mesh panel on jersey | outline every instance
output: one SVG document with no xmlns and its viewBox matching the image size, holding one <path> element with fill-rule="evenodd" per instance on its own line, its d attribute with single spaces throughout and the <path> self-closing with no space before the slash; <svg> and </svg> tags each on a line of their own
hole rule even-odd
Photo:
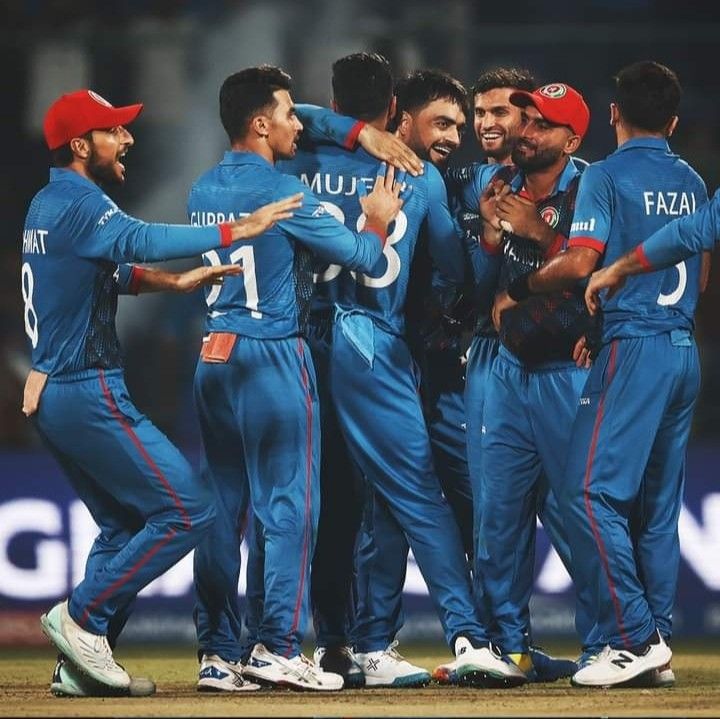
<svg viewBox="0 0 720 719">
<path fill-rule="evenodd" d="M 557 293 L 532 296 L 503 313 L 500 331 L 500 340 L 515 356 L 529 366 L 556 360 L 570 360 L 576 342 L 583 335 L 591 334 L 595 323 L 586 311 L 582 290 L 578 289 L 572 292 Z"/>
<path fill-rule="evenodd" d="M 301 333 L 305 333 L 310 310 L 310 303 L 314 293 L 313 271 L 315 262 L 314 255 L 311 251 L 295 242 L 295 248 L 293 266 L 293 281 L 298 313 L 298 325 Z"/>
<path fill-rule="evenodd" d="M 109 262 L 100 262 L 101 268 L 96 277 L 94 286 L 91 313 L 85 340 L 85 351 L 81 366 L 73 368 L 77 370 L 93 367 L 108 369 L 122 367 L 122 356 L 114 320 L 117 308 L 117 287 L 113 275 L 117 265 Z"/>
</svg>

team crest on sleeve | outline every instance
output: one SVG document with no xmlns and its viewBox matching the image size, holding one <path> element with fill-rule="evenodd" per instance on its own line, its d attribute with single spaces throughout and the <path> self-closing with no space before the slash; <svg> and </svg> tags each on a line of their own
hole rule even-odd
<svg viewBox="0 0 720 719">
<path fill-rule="evenodd" d="M 555 228 L 558 224 L 560 216 L 558 211 L 555 207 L 549 206 L 542 209 L 541 214 L 542 219 L 547 223 L 550 227 Z"/>
<path fill-rule="evenodd" d="M 551 99 L 559 99 L 566 95 L 567 89 L 566 85 L 559 83 L 553 83 L 542 86 L 538 91 L 540 94 Z"/>
</svg>

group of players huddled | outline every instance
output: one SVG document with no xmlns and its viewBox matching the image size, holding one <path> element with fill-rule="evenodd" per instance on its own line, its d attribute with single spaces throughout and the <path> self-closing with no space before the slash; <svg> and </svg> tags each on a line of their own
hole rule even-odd
<svg viewBox="0 0 720 719">
<path fill-rule="evenodd" d="M 500 68 L 481 74 L 470 92 L 444 71 L 420 70 L 395 81 L 385 57 L 357 52 L 333 63 L 333 109 L 294 104 L 288 74 L 267 64 L 231 74 L 220 88 L 220 115 L 231 149 L 192 185 L 187 203 L 191 226 L 148 224 L 124 214 L 101 188 L 125 180 L 122 159 L 134 141 L 126 127 L 143 106 L 115 107 L 88 89 L 61 96 L 48 110 L 43 130 L 53 158 L 50 181 L 31 202 L 23 237 L 22 290 L 33 361 L 22 405 L 100 527 L 81 584 L 40 619 L 44 632 L 61 652 L 50 689 L 58 695 L 151 695 L 155 683 L 128 675 L 111 653 L 140 590 L 193 548 L 200 691 L 253 691 L 265 684 L 319 691 L 356 687 L 418 687 L 430 683 L 506 688 L 569 677 L 576 687 L 673 685 L 669 640 L 679 561 L 678 520 L 683 490 L 685 451 L 700 380 L 692 317 L 705 281 L 719 219 L 700 176 L 668 148 L 682 92 L 676 74 L 658 62 L 640 61 L 618 71 L 610 113 L 618 148 L 604 160 L 590 165 L 577 157 L 591 113 L 580 92 L 561 81 L 539 86 L 526 69 Z M 198 478 L 175 447 L 133 406 L 125 387 L 114 321 L 118 293 L 193 290 L 205 285 L 208 315 L 193 388 L 207 462 Z M 574 582 L 579 656 L 573 660 L 550 657 L 532 642 L 530 608 L 538 517 Z M 395 649 L 403 620 L 402 593 L 410 548 L 427 585 L 452 656 L 432 673 L 405 660 Z M 450 161 L 470 119 L 486 162 L 460 167 Z M 133 264 L 201 254 L 205 266 L 178 275 Z M 241 539 L 250 543 L 244 612 L 238 601 Z M 310 614 L 317 639 L 312 662 L 300 650 Z"/>
</svg>

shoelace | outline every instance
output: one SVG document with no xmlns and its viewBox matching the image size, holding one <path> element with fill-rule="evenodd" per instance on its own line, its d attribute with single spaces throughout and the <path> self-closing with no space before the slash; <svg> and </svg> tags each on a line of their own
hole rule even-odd
<svg viewBox="0 0 720 719">
<path fill-rule="evenodd" d="M 313 681 L 320 683 L 320 679 L 317 675 L 317 669 L 313 663 L 306 657 L 302 654 L 297 656 L 297 660 L 287 660 L 288 664 L 287 671 L 302 680 Z"/>
<path fill-rule="evenodd" d="M 123 670 L 115 661 L 112 654 L 112 651 L 107 640 L 107 636 L 100 635 L 95 639 L 93 648 L 98 658 L 102 663 L 104 670 L 121 671 Z"/>
<path fill-rule="evenodd" d="M 398 661 L 404 661 L 404 657 L 400 653 L 396 651 L 395 647 L 399 644 L 399 640 L 394 640 L 385 651 L 385 654 Z"/>
</svg>

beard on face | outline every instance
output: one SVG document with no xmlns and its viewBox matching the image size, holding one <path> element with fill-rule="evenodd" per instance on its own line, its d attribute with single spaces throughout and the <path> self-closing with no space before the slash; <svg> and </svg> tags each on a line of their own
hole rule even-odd
<svg viewBox="0 0 720 719">
<path fill-rule="evenodd" d="M 498 160 L 504 159 L 512 154 L 517 142 L 517 138 L 505 136 L 500 146 L 496 148 L 486 149 L 481 139 L 481 146 L 486 157 Z"/>
<path fill-rule="evenodd" d="M 124 183 L 124 173 L 117 174 L 114 167 L 115 161 L 100 160 L 94 146 L 91 143 L 90 154 L 87 169 L 88 173 L 94 178 L 98 185 L 104 186 L 121 185 Z"/>
<path fill-rule="evenodd" d="M 542 170 L 552 166 L 563 154 L 561 148 L 547 148 L 543 150 L 535 150 L 534 154 L 528 155 L 523 155 L 523 150 L 529 147 L 522 141 L 518 141 L 513 148 L 511 157 L 514 164 L 526 172 Z"/>
</svg>

